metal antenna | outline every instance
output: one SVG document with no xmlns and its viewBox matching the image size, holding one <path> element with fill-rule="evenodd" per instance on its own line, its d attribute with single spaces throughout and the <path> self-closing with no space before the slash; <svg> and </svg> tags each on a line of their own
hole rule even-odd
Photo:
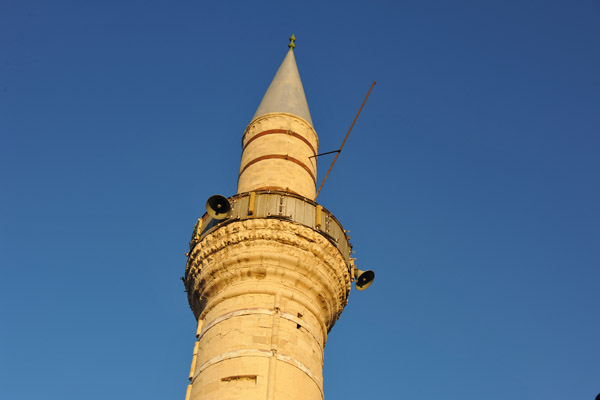
<svg viewBox="0 0 600 400">
<path fill-rule="evenodd" d="M 344 146 L 346 141 L 348 138 L 350 133 L 368 98 L 372 89 L 376 83 L 374 80 L 362 104 L 359 109 L 357 114 L 354 119 L 340 147 L 336 152 L 337 153 L 329 168 L 329 169 L 318 190 L 316 194 L 315 199 L 319 194 L 326 180 L 334 165 Z M 328 153 L 323 153 L 326 154 Z"/>
</svg>

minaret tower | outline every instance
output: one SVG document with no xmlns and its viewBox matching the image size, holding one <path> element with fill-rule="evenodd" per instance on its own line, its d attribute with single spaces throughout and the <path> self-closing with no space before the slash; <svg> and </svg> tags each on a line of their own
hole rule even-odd
<svg viewBox="0 0 600 400">
<path fill-rule="evenodd" d="M 207 203 L 207 212 L 195 225 L 184 280 L 190 305 L 198 321 L 197 340 L 194 349 L 186 400 L 323 400 L 323 356 L 327 335 L 346 305 L 355 271 L 347 235 L 333 215 L 315 202 L 317 135 L 314 129 L 294 56 L 294 38 L 292 34 L 288 52 L 242 138 L 242 153 L 237 194 L 229 198 L 214 195 Z"/>
</svg>

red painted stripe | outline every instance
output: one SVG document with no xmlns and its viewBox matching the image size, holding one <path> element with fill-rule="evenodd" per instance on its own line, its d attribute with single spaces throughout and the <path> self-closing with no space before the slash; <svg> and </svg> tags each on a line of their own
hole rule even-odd
<svg viewBox="0 0 600 400">
<path fill-rule="evenodd" d="M 316 178 L 310 168 L 304 164 L 304 163 L 297 159 L 287 155 L 271 154 L 273 155 L 267 155 L 261 156 L 250 161 L 240 170 L 239 176 L 250 166 L 258 162 L 269 159 L 281 159 L 293 162 L 305 169 L 309 174 L 316 184 Z"/>
<path fill-rule="evenodd" d="M 312 144 L 304 137 L 297 133 L 290 130 L 278 129 L 273 129 L 271 130 L 264 131 L 255 135 L 250 139 L 246 143 L 243 147 L 243 150 L 252 142 L 257 139 L 266 135 L 273 134 L 287 134 L 301 140 L 303 142 L 310 147 L 314 155 L 316 155 L 316 151 Z"/>
</svg>

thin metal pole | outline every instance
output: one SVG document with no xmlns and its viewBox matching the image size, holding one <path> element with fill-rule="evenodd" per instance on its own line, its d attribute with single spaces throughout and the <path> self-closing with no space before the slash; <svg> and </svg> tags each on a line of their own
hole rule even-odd
<svg viewBox="0 0 600 400">
<path fill-rule="evenodd" d="M 316 194 L 315 199 L 319 194 L 326 180 L 343 148 L 347 139 L 348 139 L 350 133 L 367 100 L 369 96 L 372 89 L 376 83 L 374 80 L 364 100 L 359 109 L 357 114 L 354 119 L 339 149 L 334 159 L 331 164 L 327 173 Z"/>
<path fill-rule="evenodd" d="M 309 157 L 310 158 L 315 158 L 321 156 L 330 154 L 335 153 L 339 153 L 340 150 L 333 150 L 335 151 L 331 151 L 327 152 L 314 155 Z"/>
</svg>

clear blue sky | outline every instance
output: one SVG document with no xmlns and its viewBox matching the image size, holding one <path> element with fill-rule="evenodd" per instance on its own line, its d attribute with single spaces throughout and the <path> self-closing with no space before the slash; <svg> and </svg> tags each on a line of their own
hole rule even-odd
<svg viewBox="0 0 600 400">
<path fill-rule="evenodd" d="M 360 268 L 376 270 L 376 281 L 366 292 L 354 292 L 327 345 L 324 371 L 326 399 L 591 400 L 600 392 L 600 1 L 383 1 L 295 2 L 220 1 L 0 1 L 0 396 L 4 399 L 184 399 L 196 325 L 182 286 L 186 248 L 196 219 L 203 214 L 205 198 L 213 194 L 234 195 L 241 151 L 241 136 L 285 54 L 290 33 L 297 35 L 296 57 L 322 151 L 337 149 L 373 79 L 378 82 L 319 199 L 350 230 Z M 318 167 L 321 179 L 331 159 L 324 158 Z"/>
</svg>

